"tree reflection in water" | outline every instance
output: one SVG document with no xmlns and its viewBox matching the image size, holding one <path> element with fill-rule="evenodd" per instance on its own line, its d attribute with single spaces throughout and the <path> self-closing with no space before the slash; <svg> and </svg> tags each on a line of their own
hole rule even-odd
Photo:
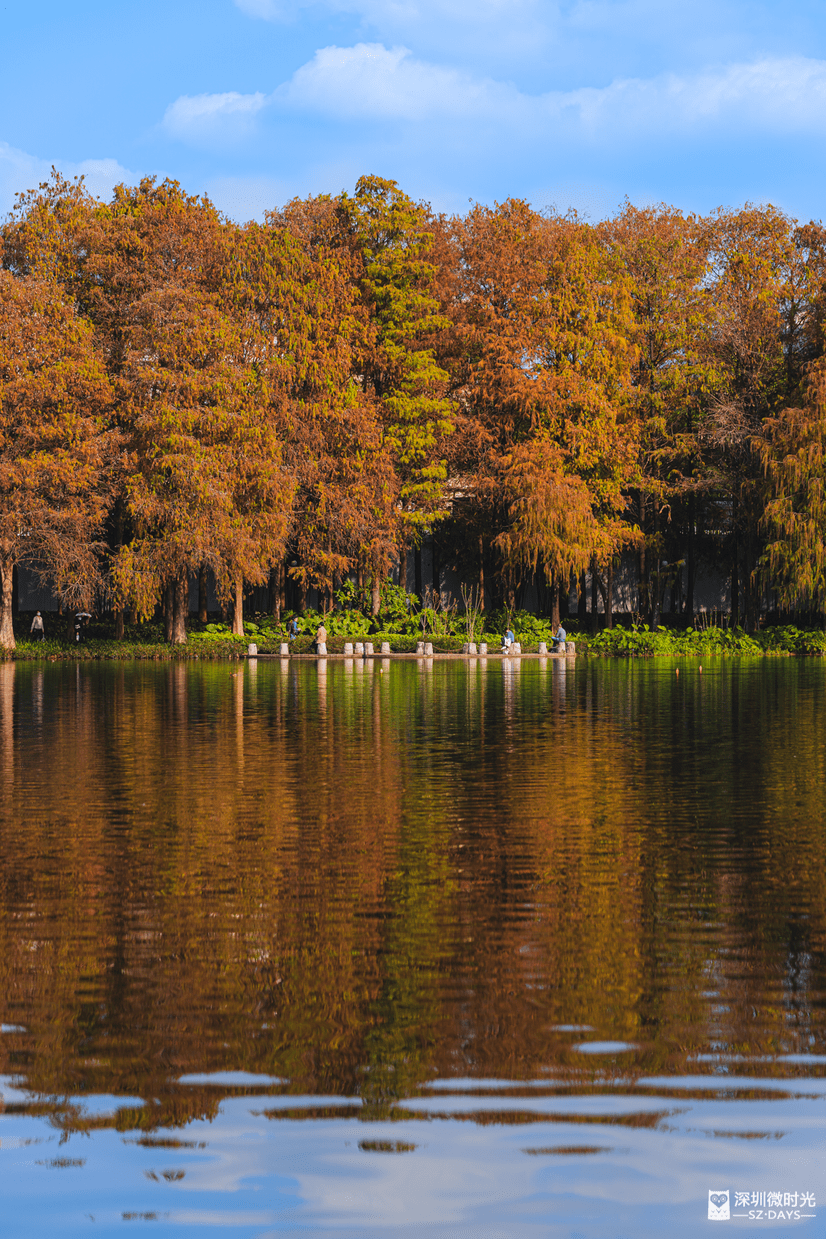
<svg viewBox="0 0 826 1239">
<path fill-rule="evenodd" d="M 509 1105 L 470 1111 L 473 1122 L 525 1122 L 520 1082 L 546 1078 L 548 1093 L 601 1092 L 637 1078 L 697 1075 L 700 1095 L 710 1060 L 747 1059 L 751 1075 L 791 1077 L 804 1072 L 788 1055 L 824 1053 L 824 673 L 820 664 L 787 661 L 674 667 L 668 664 L 561 664 L 546 660 L 355 660 L 312 663 L 48 665 L 0 663 L 0 1018 L 0 1072 L 19 1077 L 63 1126 L 151 1127 L 213 1115 L 221 1097 L 262 1088 L 178 1083 L 184 1074 L 240 1071 L 275 1080 L 268 1093 L 357 1099 L 361 1115 L 399 1114 L 436 1079 L 508 1080 Z M 88 1094 L 136 1099 L 99 1118 L 50 1099 Z M 664 1112 L 646 1107 L 623 1121 L 655 1126 Z M 622 1043 L 610 1056 L 585 1054 L 589 1040 Z"/>
</svg>

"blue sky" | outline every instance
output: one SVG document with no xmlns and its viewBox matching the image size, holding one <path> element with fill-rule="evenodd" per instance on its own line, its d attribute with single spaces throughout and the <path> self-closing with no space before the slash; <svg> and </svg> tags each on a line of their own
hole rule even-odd
<svg viewBox="0 0 826 1239">
<path fill-rule="evenodd" d="M 0 0 L 4 47 L 0 92 L 0 215 L 10 209 L 15 194 L 45 178 L 52 163 L 68 174 L 83 172 L 95 193 L 148 173 L 177 178 L 189 192 L 206 192 L 231 217 L 245 221 L 296 196 L 350 189 L 364 172 L 395 178 L 408 193 L 448 212 L 517 195 L 540 207 L 576 208 L 596 219 L 613 212 L 626 196 L 639 205 L 660 200 L 703 213 L 720 205 L 770 201 L 799 219 L 826 217 L 826 6 L 823 1 L 659 0 L 306 0 L 26 0 Z"/>
</svg>

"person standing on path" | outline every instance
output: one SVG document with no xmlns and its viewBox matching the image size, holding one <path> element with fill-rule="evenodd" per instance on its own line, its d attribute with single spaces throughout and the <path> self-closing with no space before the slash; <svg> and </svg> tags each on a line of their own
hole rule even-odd
<svg viewBox="0 0 826 1239">
<path fill-rule="evenodd" d="M 38 611 L 32 621 L 30 632 L 34 640 L 44 641 L 45 637 L 44 623 L 40 612 Z"/>
</svg>

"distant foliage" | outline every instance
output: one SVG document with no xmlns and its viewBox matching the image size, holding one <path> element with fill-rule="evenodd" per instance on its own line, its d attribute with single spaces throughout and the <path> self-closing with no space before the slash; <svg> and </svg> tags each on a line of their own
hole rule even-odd
<svg viewBox="0 0 826 1239">
<path fill-rule="evenodd" d="M 736 636 L 660 634 L 664 610 L 691 631 L 700 567 L 728 581 L 731 632 L 755 633 L 762 611 L 826 614 L 826 233 L 819 223 L 799 224 L 771 205 L 687 216 L 671 206 L 625 207 L 603 224 L 537 212 L 519 198 L 442 217 L 385 178 L 365 175 L 350 193 L 294 200 L 241 227 L 173 181 L 146 178 L 100 202 L 76 182 L 57 175 L 22 196 L 0 231 L 0 648 L 13 649 L 12 598 L 15 568 L 25 563 L 69 605 L 110 614 L 120 640 L 135 619 L 154 620 L 169 643 L 188 641 L 190 581 L 201 581 L 199 644 L 203 646 L 207 573 L 227 622 L 208 639 L 281 634 L 288 613 L 304 613 L 306 632 L 324 615 L 330 636 L 363 636 L 371 624 L 404 635 L 476 638 L 512 619 L 522 641 L 548 640 L 573 585 L 582 597 L 590 575 L 608 634 L 589 639 L 594 650 L 728 649 Z M 613 574 L 621 556 L 635 563 L 634 611 L 644 626 L 612 636 Z M 252 586 L 267 588 L 271 625 L 244 622 L 244 598 Z M 416 561 L 416 598 L 392 580 L 412 553 Z M 448 569 L 464 588 L 464 611 L 443 587 Z M 548 622 L 523 614 L 528 587 Z"/>
</svg>

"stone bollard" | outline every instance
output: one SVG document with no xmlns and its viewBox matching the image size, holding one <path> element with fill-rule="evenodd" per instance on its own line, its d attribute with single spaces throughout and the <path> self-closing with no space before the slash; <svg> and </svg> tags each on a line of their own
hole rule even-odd
<svg viewBox="0 0 826 1239">
<path fill-rule="evenodd" d="M 520 642 L 513 642 L 510 648 L 510 653 L 514 655 L 521 655 L 522 651 Z"/>
<path fill-rule="evenodd" d="M 433 646 L 432 642 L 425 642 L 424 645 L 424 653 L 425 657 L 433 657 Z"/>
<path fill-rule="evenodd" d="M 575 642 L 567 641 L 566 646 L 565 652 L 567 656 L 576 657 L 576 646 Z"/>
<path fill-rule="evenodd" d="M 391 652 L 390 642 L 383 642 L 381 646 L 381 652 L 382 656 L 389 656 Z"/>
<path fill-rule="evenodd" d="M 364 642 L 355 642 L 353 649 L 353 653 L 357 656 L 363 656 L 364 652 Z"/>
<path fill-rule="evenodd" d="M 479 645 L 479 654 L 482 656 L 486 656 L 488 652 L 488 647 L 486 642 L 481 642 Z"/>
<path fill-rule="evenodd" d="M 285 658 L 290 656 L 289 642 L 281 642 L 280 645 L 280 657 Z"/>
<path fill-rule="evenodd" d="M 477 645 L 473 642 L 468 643 L 467 651 L 468 655 L 472 656 L 476 656 L 477 652 Z"/>
<path fill-rule="evenodd" d="M 353 656 L 353 642 L 344 642 L 344 655 L 349 657 Z"/>
<path fill-rule="evenodd" d="M 462 649 L 462 654 L 467 655 L 469 652 L 469 642 L 468 644 L 467 642 L 463 644 Z"/>
<path fill-rule="evenodd" d="M 543 641 L 539 643 L 538 648 L 538 652 L 540 656 L 547 656 L 548 651 L 547 648 L 547 643 Z"/>
<path fill-rule="evenodd" d="M 248 643 L 247 653 L 249 657 L 257 657 L 258 650 L 257 649 L 257 644 L 253 643 Z"/>
<path fill-rule="evenodd" d="M 327 657 L 327 645 L 323 642 L 318 642 L 317 645 L 317 653 L 319 657 Z"/>
<path fill-rule="evenodd" d="M 364 656 L 367 657 L 374 655 L 374 649 L 373 644 L 369 642 L 364 642 Z"/>
<path fill-rule="evenodd" d="M 425 645 L 424 641 L 418 641 L 416 648 L 416 655 L 423 655 L 425 651 Z"/>
</svg>

